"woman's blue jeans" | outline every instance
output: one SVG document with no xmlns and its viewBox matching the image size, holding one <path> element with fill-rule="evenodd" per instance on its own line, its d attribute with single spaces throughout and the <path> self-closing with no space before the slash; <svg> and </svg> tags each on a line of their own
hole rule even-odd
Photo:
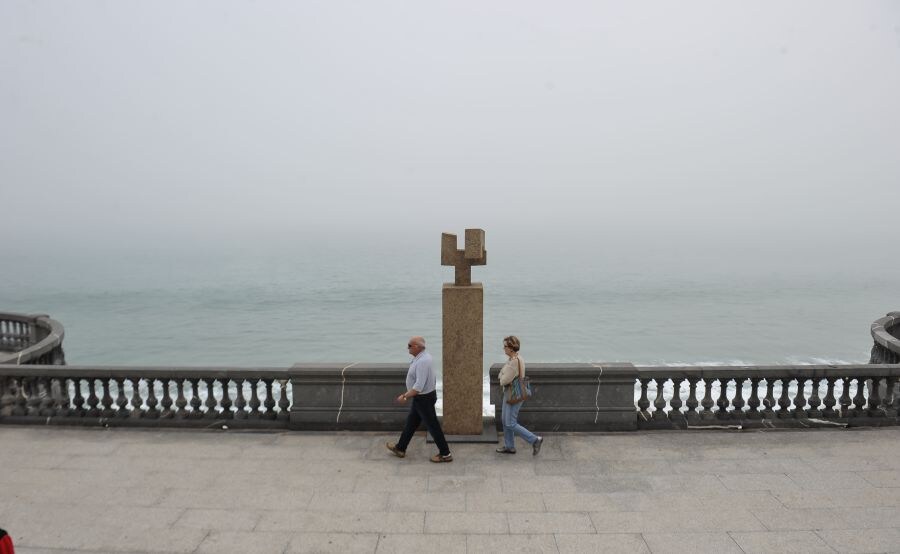
<svg viewBox="0 0 900 554">
<path fill-rule="evenodd" d="M 504 440 L 506 448 L 515 449 L 515 443 L 514 436 L 517 434 L 530 444 L 532 444 L 537 440 L 537 436 L 532 433 L 526 428 L 519 424 L 517 420 L 518 414 L 524 402 L 514 404 L 510 404 L 506 402 L 508 392 L 502 396 L 502 420 L 504 432 Z"/>
</svg>

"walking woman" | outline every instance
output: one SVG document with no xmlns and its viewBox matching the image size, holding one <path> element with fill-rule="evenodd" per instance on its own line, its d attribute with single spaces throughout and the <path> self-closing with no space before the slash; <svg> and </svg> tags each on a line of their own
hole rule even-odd
<svg viewBox="0 0 900 554">
<path fill-rule="evenodd" d="M 511 384 L 517 376 L 522 383 L 525 375 L 525 362 L 519 354 L 520 342 L 516 336 L 509 336 L 503 339 L 504 352 L 508 356 L 508 360 L 499 373 L 499 381 L 503 390 L 502 401 L 502 420 L 504 431 L 504 446 L 495 449 L 498 453 L 511 454 L 516 453 L 514 436 L 517 434 L 532 445 L 533 455 L 537 455 L 541 450 L 543 438 L 534 434 L 518 423 L 517 419 L 519 411 L 525 402 L 519 402 L 511 405 L 507 401 L 511 393 Z"/>
</svg>

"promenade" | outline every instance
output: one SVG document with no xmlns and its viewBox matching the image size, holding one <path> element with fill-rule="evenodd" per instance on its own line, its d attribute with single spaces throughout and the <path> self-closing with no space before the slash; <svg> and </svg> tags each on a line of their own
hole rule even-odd
<svg viewBox="0 0 900 554">
<path fill-rule="evenodd" d="M 516 456 L 495 454 L 493 445 L 454 445 L 454 463 L 434 464 L 427 461 L 434 447 L 417 436 L 404 460 L 392 457 L 383 444 L 397 436 L 381 433 L 324 433 L 60 428 L 0 426 L 0 526 L 12 534 L 19 554 L 141 551 L 229 553 L 336 552 L 618 552 L 738 552 L 900 552 L 900 429 L 773 431 L 675 431 L 616 434 L 548 434 L 539 457 L 523 446 Z"/>
</svg>

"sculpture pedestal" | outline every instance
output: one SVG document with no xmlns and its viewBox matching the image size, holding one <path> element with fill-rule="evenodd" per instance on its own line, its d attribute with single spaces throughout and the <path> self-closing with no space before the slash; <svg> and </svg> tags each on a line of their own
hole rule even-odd
<svg viewBox="0 0 900 554">
<path fill-rule="evenodd" d="M 481 282 L 463 286 L 444 284 L 442 289 L 443 319 L 443 430 L 446 435 L 480 435 L 483 430 L 482 412 L 483 394 L 483 290 Z"/>
</svg>

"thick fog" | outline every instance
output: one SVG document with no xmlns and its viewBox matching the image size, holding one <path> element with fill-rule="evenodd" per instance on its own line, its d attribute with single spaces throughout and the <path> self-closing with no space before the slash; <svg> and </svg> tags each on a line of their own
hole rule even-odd
<svg viewBox="0 0 900 554">
<path fill-rule="evenodd" d="M 435 257 L 440 232 L 480 226 L 488 231 L 488 243 L 538 255 L 542 252 L 593 253 L 599 246 L 622 251 L 729 252 L 752 258 L 776 253 L 793 260 L 800 252 L 857 264 L 897 263 L 885 250 L 896 235 L 900 195 L 900 5 L 896 2 L 457 2 L 52 1 L 3 0 L 0 11 L 0 255 L 53 245 L 61 254 L 91 249 L 285 245 L 296 241 L 377 240 L 433 245 Z"/>
</svg>

